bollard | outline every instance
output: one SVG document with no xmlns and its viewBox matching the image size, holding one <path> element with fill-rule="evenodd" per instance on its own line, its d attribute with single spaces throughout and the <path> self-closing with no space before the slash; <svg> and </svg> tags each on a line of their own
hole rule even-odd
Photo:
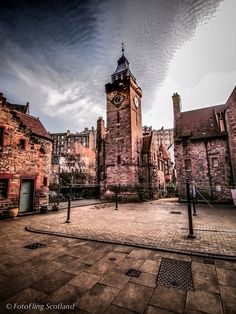
<svg viewBox="0 0 236 314">
<path fill-rule="evenodd" d="M 115 196 L 116 206 L 115 210 L 118 210 L 118 188 L 116 185 L 116 195 Z"/>
<path fill-rule="evenodd" d="M 69 191 L 68 203 L 67 218 L 66 223 L 70 223 L 71 222 L 70 217 L 71 203 L 72 186 L 72 184 L 70 184 Z"/>
<path fill-rule="evenodd" d="M 188 213 L 189 230 L 188 238 L 195 238 L 195 236 L 193 232 L 192 214 L 191 207 L 191 203 L 190 188 L 189 181 L 187 177 L 186 182 L 187 199 Z"/>
<path fill-rule="evenodd" d="M 192 197 L 193 211 L 193 216 L 197 216 L 196 209 L 196 201 L 195 203 L 196 195 L 196 190 L 194 184 L 192 187 Z"/>
</svg>

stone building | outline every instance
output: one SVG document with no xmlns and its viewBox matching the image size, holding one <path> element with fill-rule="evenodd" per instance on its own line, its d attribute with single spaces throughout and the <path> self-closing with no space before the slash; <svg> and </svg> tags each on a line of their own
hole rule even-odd
<svg viewBox="0 0 236 314">
<path fill-rule="evenodd" d="M 48 190 L 50 171 L 52 143 L 51 138 L 39 119 L 28 114 L 28 103 L 24 106 L 18 105 L 13 105 L 7 102 L 2 93 L 0 95 L 0 212 L 7 210 L 11 206 L 18 206 L 20 213 L 28 212 L 37 210 L 42 206 L 48 204 Z"/>
<path fill-rule="evenodd" d="M 52 153 L 53 155 L 57 155 L 59 156 L 68 153 L 75 142 L 79 143 L 85 147 L 91 149 L 95 151 L 96 149 L 96 130 L 92 127 L 90 131 L 87 127 L 81 132 L 71 133 L 68 129 L 67 132 L 57 133 L 50 133 L 51 136 L 53 140 L 53 144 Z"/>
<path fill-rule="evenodd" d="M 158 149 L 153 137 L 153 132 L 150 130 L 143 135 L 141 103 L 142 95 L 142 90 L 138 85 L 136 79 L 130 70 L 128 61 L 124 55 L 124 49 L 122 49 L 122 56 L 119 58 L 117 67 L 115 71 L 111 76 L 111 82 L 105 85 L 106 96 L 107 118 L 106 129 L 104 120 L 99 117 L 97 127 L 97 175 L 98 183 L 102 187 L 101 191 L 102 197 L 109 197 L 117 186 L 124 197 L 135 199 L 146 197 L 151 198 L 157 197 L 159 185 L 165 189 L 164 166 L 161 170 L 161 163 L 158 163 Z"/>
<path fill-rule="evenodd" d="M 173 128 L 171 128 L 165 129 L 163 126 L 162 128 L 157 130 L 153 130 L 154 135 L 155 139 L 159 148 L 161 144 L 162 144 L 166 150 L 168 155 L 173 163 L 174 161 L 174 132 Z"/>
<path fill-rule="evenodd" d="M 232 199 L 231 194 L 231 189 L 235 187 L 236 175 L 236 87 L 225 104 L 194 110 L 181 112 L 181 105 L 180 96 L 176 93 L 172 96 L 173 101 L 174 117 L 174 140 L 175 160 L 178 190 L 180 197 L 185 197 L 186 192 L 185 183 L 187 178 L 195 185 L 200 193 L 206 198 L 213 201 L 228 201 Z"/>
<path fill-rule="evenodd" d="M 63 179 L 63 184 L 70 182 L 73 175 L 74 184 L 94 184 L 96 175 L 95 157 L 96 145 L 96 132 L 92 126 L 90 131 L 87 127 L 81 132 L 72 133 L 68 130 L 67 132 L 61 133 L 50 133 L 53 140 L 52 158 L 51 177 L 51 184 L 58 184 L 59 178 Z M 73 159 L 73 169 L 71 166 Z"/>
</svg>

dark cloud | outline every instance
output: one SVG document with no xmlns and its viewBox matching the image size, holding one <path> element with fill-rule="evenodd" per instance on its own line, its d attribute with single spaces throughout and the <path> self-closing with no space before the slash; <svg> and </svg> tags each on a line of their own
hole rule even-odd
<svg viewBox="0 0 236 314">
<path fill-rule="evenodd" d="M 80 129 L 85 126 L 95 125 L 97 116 L 104 114 L 105 104 L 104 85 L 110 79 L 110 75 L 115 69 L 117 60 L 120 55 L 120 48 L 121 42 L 125 42 L 126 48 L 126 54 L 130 62 L 131 68 L 144 92 L 144 110 L 153 105 L 152 101 L 154 94 L 165 78 L 169 64 L 176 50 L 193 35 L 198 24 L 211 17 L 217 8 L 220 0 L 155 0 L 143 1 L 139 0 L 75 1 L 58 0 L 52 1 L 8 0 L 1 2 L 0 37 L 1 44 L 0 57 L 0 88 L 10 101 L 19 102 L 30 101 L 33 114 L 40 115 L 49 130 Z"/>
</svg>

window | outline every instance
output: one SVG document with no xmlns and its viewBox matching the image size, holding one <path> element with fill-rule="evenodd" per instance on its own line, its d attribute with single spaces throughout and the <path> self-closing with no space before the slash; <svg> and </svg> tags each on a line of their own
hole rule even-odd
<svg viewBox="0 0 236 314">
<path fill-rule="evenodd" d="M 190 159 L 186 159 L 185 162 L 185 171 L 191 171 L 191 160 Z"/>
<path fill-rule="evenodd" d="M 8 190 L 8 184 L 9 180 L 7 179 L 0 179 L 0 199 L 3 198 L 7 198 Z"/>
<path fill-rule="evenodd" d="M 117 111 L 117 123 L 120 123 L 120 113 L 121 112 Z"/>
<path fill-rule="evenodd" d="M 25 139 L 20 139 L 19 142 L 19 148 L 23 150 L 25 150 L 26 143 Z"/>
<path fill-rule="evenodd" d="M 120 164 L 121 164 L 121 156 L 119 154 L 117 157 L 117 163 Z"/>
<path fill-rule="evenodd" d="M 182 144 L 184 148 L 187 147 L 188 147 L 188 139 L 187 138 L 183 138 L 182 140 Z"/>
<path fill-rule="evenodd" d="M 213 157 L 212 160 L 212 167 L 218 167 L 218 158 L 217 157 Z"/>
<path fill-rule="evenodd" d="M 4 147 L 3 146 L 4 131 L 4 128 L 0 127 L 0 148 Z"/>
<path fill-rule="evenodd" d="M 43 180 L 43 186 L 45 186 L 46 187 L 48 182 L 47 177 L 44 177 Z"/>
</svg>

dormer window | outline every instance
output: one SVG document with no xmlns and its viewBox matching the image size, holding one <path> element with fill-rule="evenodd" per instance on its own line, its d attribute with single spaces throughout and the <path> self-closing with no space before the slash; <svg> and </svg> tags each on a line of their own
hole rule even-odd
<svg viewBox="0 0 236 314">
<path fill-rule="evenodd" d="M 220 132 L 225 132 L 226 130 L 225 125 L 224 112 L 218 112 L 217 114 L 218 122 L 220 130 Z"/>
</svg>

